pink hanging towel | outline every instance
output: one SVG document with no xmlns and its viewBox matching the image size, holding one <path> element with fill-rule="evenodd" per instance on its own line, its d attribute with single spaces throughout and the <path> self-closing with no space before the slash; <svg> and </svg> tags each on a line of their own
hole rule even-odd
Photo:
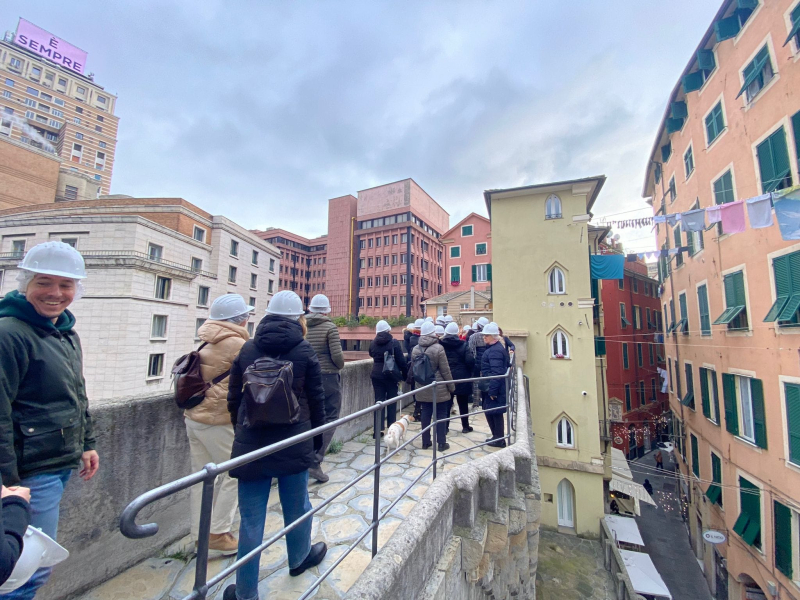
<svg viewBox="0 0 800 600">
<path fill-rule="evenodd" d="M 723 231 L 726 234 L 740 233 L 745 231 L 744 203 L 740 201 L 722 204 L 720 208 Z"/>
<path fill-rule="evenodd" d="M 717 205 L 706 208 L 706 212 L 709 225 L 721 222 L 721 216 L 720 211 L 721 205 Z"/>
</svg>

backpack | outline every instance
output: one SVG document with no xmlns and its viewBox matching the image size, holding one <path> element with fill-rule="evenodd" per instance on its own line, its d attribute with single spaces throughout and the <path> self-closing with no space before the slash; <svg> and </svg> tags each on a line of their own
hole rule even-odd
<svg viewBox="0 0 800 600">
<path fill-rule="evenodd" d="M 382 372 L 384 376 L 392 379 L 398 383 L 402 378 L 402 373 L 396 362 L 394 355 L 394 345 L 392 349 L 393 350 L 384 352 L 384 360 Z"/>
<path fill-rule="evenodd" d="M 246 418 L 249 426 L 275 425 L 285 425 L 297 423 L 300 417 L 300 405 L 292 389 L 293 381 L 293 362 L 267 356 L 258 359 L 247 367 L 243 375 L 244 398 L 246 411 Z"/>
<path fill-rule="evenodd" d="M 412 366 L 413 378 L 415 382 L 421 385 L 427 385 L 432 383 L 435 381 L 436 371 L 434 368 L 430 358 L 424 349 L 421 352 L 412 358 Z"/>
<path fill-rule="evenodd" d="M 230 368 L 207 383 L 203 378 L 201 372 L 201 359 L 199 351 L 208 344 L 204 341 L 197 349 L 177 359 L 172 370 L 174 394 L 175 402 L 180 409 L 191 409 L 197 406 L 204 400 L 206 391 L 211 387 L 216 385 L 229 376 Z"/>
</svg>

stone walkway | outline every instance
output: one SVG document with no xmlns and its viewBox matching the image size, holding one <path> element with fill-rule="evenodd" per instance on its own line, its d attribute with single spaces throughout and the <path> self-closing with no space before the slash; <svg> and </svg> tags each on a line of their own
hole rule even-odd
<svg viewBox="0 0 800 600">
<path fill-rule="evenodd" d="M 536 582 L 536 600 L 614 600 L 616 596 L 611 575 L 605 568 L 600 542 L 540 529 L 539 555 Z"/>
<path fill-rule="evenodd" d="M 259 595 L 264 600 L 295 600 L 363 533 L 372 519 L 374 476 L 368 475 L 314 516 L 312 530 L 312 542 L 325 541 L 328 545 L 328 553 L 321 565 L 295 578 L 288 576 L 285 541 L 281 539 L 264 552 L 261 557 Z M 195 560 L 186 561 L 173 557 L 146 560 L 80 597 L 79 600 L 180 600 L 191 592 L 194 579 Z M 327 484 L 310 483 L 309 488 L 311 504 L 315 507 L 345 486 L 374 463 L 374 446 L 371 430 L 344 444 L 339 453 L 327 455 L 322 469 L 331 476 Z M 430 463 L 432 450 L 423 451 L 419 437 L 412 446 L 397 453 L 381 468 L 380 499 L 381 513 Z M 369 534 L 331 574 L 310 597 L 320 600 L 333 600 L 342 597 L 371 561 L 371 534 Z M 392 510 L 380 523 L 378 544 L 381 548 L 427 490 L 432 480 L 430 470 Z M 490 431 L 482 415 L 470 418 L 474 432 L 462 435 L 460 420 L 452 421 L 448 441 L 451 453 L 485 441 Z M 265 530 L 265 540 L 284 526 L 277 490 L 270 497 Z M 485 446 L 448 458 L 439 463 L 439 473 L 497 450 Z M 233 562 L 233 558 L 210 560 L 209 565 L 209 579 Z M 221 600 L 223 588 L 236 580 L 233 575 L 210 591 L 208 599 Z M 407 441 L 420 431 L 420 423 L 412 423 L 406 437 Z M 183 540 L 165 551 L 164 556 L 170 556 L 187 543 Z"/>
</svg>

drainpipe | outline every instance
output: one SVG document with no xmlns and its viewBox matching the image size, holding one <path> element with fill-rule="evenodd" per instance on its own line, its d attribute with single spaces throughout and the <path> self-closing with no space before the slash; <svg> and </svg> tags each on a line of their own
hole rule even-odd
<svg viewBox="0 0 800 600">
<path fill-rule="evenodd" d="M 474 283 L 472 286 L 471 284 L 470 299 L 470 309 L 474 310 L 475 308 L 475 288 Z"/>
</svg>

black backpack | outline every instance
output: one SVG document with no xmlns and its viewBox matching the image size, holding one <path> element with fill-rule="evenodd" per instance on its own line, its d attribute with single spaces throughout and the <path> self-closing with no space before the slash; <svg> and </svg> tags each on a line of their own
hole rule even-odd
<svg viewBox="0 0 800 600">
<path fill-rule="evenodd" d="M 267 357 L 261 357 L 248 366 L 243 375 L 244 398 L 246 413 L 247 426 L 278 425 L 285 425 L 297 423 L 300 417 L 300 405 L 292 389 L 293 381 L 293 363 L 279 358 Z"/>
<path fill-rule="evenodd" d="M 435 380 L 436 372 L 430 359 L 425 350 L 421 348 L 421 352 L 415 356 L 412 357 L 412 366 L 413 378 L 415 382 L 423 386 L 433 383 Z"/>
<path fill-rule="evenodd" d="M 204 341 L 197 349 L 180 357 L 174 364 L 172 371 L 175 402 L 180 409 L 191 409 L 197 406 L 204 400 L 206 391 L 211 387 L 216 385 L 229 376 L 230 368 L 207 383 L 203 378 L 201 372 L 201 359 L 199 351 L 208 344 Z"/>
<path fill-rule="evenodd" d="M 402 378 L 402 373 L 395 359 L 394 354 L 395 347 L 393 344 L 392 350 L 384 352 L 384 360 L 382 372 L 384 376 L 392 379 L 398 383 Z"/>
</svg>

